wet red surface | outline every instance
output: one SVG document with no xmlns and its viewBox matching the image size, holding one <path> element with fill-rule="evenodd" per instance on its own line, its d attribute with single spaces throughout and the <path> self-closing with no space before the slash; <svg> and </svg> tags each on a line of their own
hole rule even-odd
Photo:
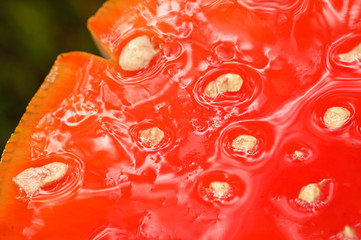
<svg viewBox="0 0 361 240">
<path fill-rule="evenodd" d="M 250 1 L 146 1 L 140 3 L 124 1 L 110 1 L 88 24 L 95 38 L 110 58 L 106 59 L 83 53 L 72 53 L 61 55 L 41 88 L 31 103 L 16 132 L 10 140 L 4 153 L 0 170 L 0 236 L 10 239 L 91 239 L 338 239 L 345 225 L 349 225 L 361 235 L 361 61 L 345 63 L 338 58 L 338 54 L 347 52 L 361 42 L 360 1 L 282 1 L 270 2 Z M 12 177 L 27 168 L 40 166 L 53 161 L 69 163 L 69 171 L 62 180 L 27 197 L 12 181 Z M 132 38 L 147 34 L 160 52 L 148 68 L 137 72 L 124 72 L 116 63 L 122 48 Z M 207 84 L 218 76 L 229 72 L 240 74 L 245 82 L 239 92 L 222 94 L 213 99 L 208 98 L 203 92 Z M 324 126 L 323 114 L 331 106 L 344 107 L 352 113 L 349 120 L 341 129 L 331 130 Z M 308 205 L 297 198 L 300 189 L 307 184 L 320 182 L 323 178 L 327 180 L 317 201 Z M 139 132 L 155 125 L 165 133 L 163 140 L 154 147 L 141 142 Z M 258 141 L 252 152 L 236 151 L 232 146 L 232 140 L 242 134 L 255 136 Z M 212 181 L 228 182 L 230 189 L 228 193 L 219 199 L 208 190 Z M 292 156 L 297 149 L 306 155 L 298 159 Z"/>
</svg>

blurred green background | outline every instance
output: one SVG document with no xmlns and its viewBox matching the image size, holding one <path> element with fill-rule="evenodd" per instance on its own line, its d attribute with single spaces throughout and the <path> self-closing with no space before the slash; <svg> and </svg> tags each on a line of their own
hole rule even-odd
<svg viewBox="0 0 361 240">
<path fill-rule="evenodd" d="M 99 55 L 99 54 L 86 27 L 87 19 L 94 14 L 99 7 L 103 4 L 104 0 L 7 0 L 9 1 L 2 0 L 0 3 L 0 153 L 2 153 L 4 146 L 17 125 L 29 102 L 37 90 L 52 66 L 58 54 L 76 50 L 85 51 Z"/>
</svg>

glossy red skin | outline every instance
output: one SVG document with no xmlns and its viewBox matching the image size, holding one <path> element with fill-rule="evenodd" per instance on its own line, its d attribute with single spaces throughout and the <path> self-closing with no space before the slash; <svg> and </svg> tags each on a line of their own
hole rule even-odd
<svg viewBox="0 0 361 240">
<path fill-rule="evenodd" d="M 332 1 L 328 4 L 317 1 L 290 1 L 271 3 L 244 1 L 241 5 L 230 1 L 210 1 L 181 3 L 165 1 L 130 2 L 110 1 L 88 22 L 91 32 L 110 59 L 106 60 L 84 53 L 71 53 L 60 56 L 42 87 L 34 98 L 4 153 L 0 170 L 0 236 L 5 239 L 27 238 L 48 239 L 50 235 L 58 239 L 338 239 L 345 225 L 351 226 L 361 236 L 361 114 L 361 79 L 360 62 L 346 64 L 339 61 L 337 55 L 350 50 L 361 41 L 360 16 L 359 1 L 350 1 L 347 14 L 342 14 L 346 3 Z M 21 192 L 10 179 L 27 167 L 36 167 L 54 161 L 69 163 L 70 170 L 64 179 L 30 197 Z M 136 72 L 123 72 L 117 64 L 117 59 L 123 46 L 131 39 L 142 34 L 149 35 L 161 52 L 147 69 Z M 231 71 L 240 74 L 245 81 L 240 92 L 221 95 L 213 101 L 202 94 L 206 84 L 217 76 Z M 340 130 L 331 131 L 325 127 L 322 119 L 327 107 L 344 106 L 351 112 L 351 118 Z M 316 203 L 307 205 L 297 199 L 300 189 L 307 184 L 319 182 L 327 179 L 320 198 Z M 239 134 L 250 134 L 259 138 L 253 153 L 235 152 L 230 143 Z M 139 131 L 155 125 L 165 132 L 165 138 L 158 146 L 152 147 L 140 141 Z M 211 181 L 224 181 L 230 183 L 231 193 L 222 199 L 214 198 L 207 187 Z M 295 160 L 291 154 L 296 150 L 303 150 L 306 154 L 305 159 Z"/>
</svg>

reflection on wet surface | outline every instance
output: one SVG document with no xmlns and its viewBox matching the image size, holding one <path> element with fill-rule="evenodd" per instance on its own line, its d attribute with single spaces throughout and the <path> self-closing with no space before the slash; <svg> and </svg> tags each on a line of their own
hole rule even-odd
<svg viewBox="0 0 361 240">
<path fill-rule="evenodd" d="M 55 160 L 69 165 L 68 175 L 57 185 L 42 189 L 30 199 L 25 193 L 14 192 L 14 209 L 21 209 L 26 202 L 28 208 L 19 225 L 26 238 L 44 237 L 56 228 L 56 220 L 72 215 L 66 225 L 85 230 L 79 238 L 108 239 L 264 239 L 270 231 L 276 239 L 306 239 L 309 233 L 319 239 L 327 239 L 339 233 L 325 224 L 330 218 L 334 219 L 332 226 L 342 229 L 345 225 L 360 224 L 349 219 L 361 219 L 361 191 L 360 163 L 361 149 L 361 69 L 359 60 L 345 61 L 340 55 L 352 50 L 361 40 L 359 31 L 361 11 L 352 11 L 360 5 L 359 1 L 246 1 L 149 1 L 131 8 L 107 29 L 111 32 L 106 35 L 95 32 L 95 36 L 114 57 L 106 61 L 89 55 L 71 75 L 76 82 L 64 99 L 57 100 L 58 104 L 41 118 L 29 142 L 31 146 L 31 166 Z M 148 36 L 159 52 L 143 70 L 128 72 L 121 69 L 116 58 L 129 40 L 142 35 Z M 244 84 L 236 91 L 221 91 L 211 98 L 204 93 L 209 83 L 226 73 L 234 73 L 242 78 Z M 351 112 L 347 123 L 331 132 L 324 124 L 324 113 L 333 106 L 341 106 Z M 318 182 L 323 179 L 329 179 L 317 194 L 318 202 L 298 200 L 299 189 L 308 184 Z M 250 151 L 238 151 L 232 142 L 239 136 L 253 136 L 256 140 Z M 72 237 L 72 230 L 63 229 L 59 236 Z M 156 129 L 160 137 L 152 136 L 148 129 Z M 260 224 L 269 227 L 269 231 L 257 229 Z M 220 186 L 227 189 L 214 192 Z M 67 61 L 68 55 L 58 61 Z"/>
</svg>

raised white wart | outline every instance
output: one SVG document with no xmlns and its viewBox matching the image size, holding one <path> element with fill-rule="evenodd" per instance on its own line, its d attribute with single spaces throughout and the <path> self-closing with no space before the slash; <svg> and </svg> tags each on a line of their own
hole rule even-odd
<svg viewBox="0 0 361 240">
<path fill-rule="evenodd" d="M 144 35 L 143 36 L 137 37 L 128 42 L 124 47 L 119 57 L 119 64 L 122 69 L 126 71 L 135 71 L 143 69 L 148 67 L 152 59 L 158 54 L 159 50 L 156 50 L 153 45 L 148 36 Z"/>
<path fill-rule="evenodd" d="M 58 162 L 54 162 L 45 165 L 41 167 L 33 168 L 29 168 L 23 171 L 13 178 L 13 181 L 22 189 L 28 194 L 32 194 L 42 187 L 49 185 L 54 182 L 59 180 L 64 177 L 68 169 L 68 165 L 63 163 Z"/>
<path fill-rule="evenodd" d="M 251 152 L 254 148 L 257 142 L 257 140 L 254 136 L 248 135 L 240 135 L 232 141 L 232 147 L 233 147 L 238 150 L 244 151 L 248 151 Z"/>
<path fill-rule="evenodd" d="M 153 127 L 148 129 L 142 130 L 140 132 L 140 137 L 143 143 L 152 145 L 153 146 L 159 144 L 164 137 L 164 132 L 157 127 Z"/>
<path fill-rule="evenodd" d="M 328 127 L 330 129 L 336 129 L 341 127 L 347 122 L 350 117 L 351 114 L 350 113 L 346 108 L 340 107 L 330 107 L 332 108 L 328 108 L 324 115 L 324 122 L 327 128 Z"/>
<path fill-rule="evenodd" d="M 220 76 L 215 80 L 208 83 L 204 91 L 205 95 L 211 98 L 215 98 L 218 94 L 228 92 L 236 92 L 240 90 L 243 84 L 243 80 L 240 75 L 232 73 L 228 73 Z"/>
<path fill-rule="evenodd" d="M 348 52 L 341 54 L 338 55 L 341 61 L 346 62 L 353 62 L 359 60 L 361 60 L 361 43 Z"/>
<path fill-rule="evenodd" d="M 209 188 L 213 193 L 216 197 L 220 198 L 227 194 L 229 192 L 229 188 L 230 188 L 229 184 L 225 182 L 213 181 L 215 182 L 211 182 Z"/>
</svg>

